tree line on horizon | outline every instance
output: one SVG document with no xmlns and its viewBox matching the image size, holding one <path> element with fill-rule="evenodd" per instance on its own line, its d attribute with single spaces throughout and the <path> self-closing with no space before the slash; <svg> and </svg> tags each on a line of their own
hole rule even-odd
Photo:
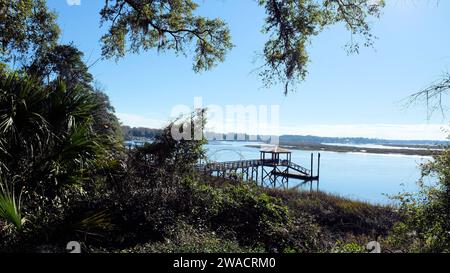
<svg viewBox="0 0 450 273">
<path fill-rule="evenodd" d="M 410 145 L 437 145 L 441 146 L 450 144 L 450 141 L 440 140 L 399 140 L 375 138 L 353 137 L 324 137 L 308 135 L 282 135 L 279 137 L 280 143 L 290 143 L 294 142 L 303 143 L 317 143 L 324 144 L 322 143 L 339 144 L 363 144 Z M 155 129 L 143 127 L 139 127 L 123 126 L 122 124 L 121 129 L 123 133 L 125 141 L 144 139 L 153 140 L 157 135 L 162 133 L 162 129 Z M 268 139 L 269 136 L 253 136 L 246 134 L 240 134 L 244 137 L 239 137 L 239 134 L 235 133 L 227 134 L 219 134 L 215 133 L 216 138 L 222 136 L 220 140 L 233 141 L 253 141 L 264 142 L 264 139 Z M 230 139 L 229 135 L 233 136 Z"/>
</svg>

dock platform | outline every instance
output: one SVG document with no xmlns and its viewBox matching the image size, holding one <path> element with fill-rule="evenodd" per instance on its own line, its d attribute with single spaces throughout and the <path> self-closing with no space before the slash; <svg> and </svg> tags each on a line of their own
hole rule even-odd
<svg viewBox="0 0 450 273">
<path fill-rule="evenodd" d="M 318 154 L 317 167 L 317 172 L 314 176 L 313 170 L 314 160 L 314 154 L 311 154 L 311 168 L 308 169 L 296 163 L 292 162 L 292 152 L 288 150 L 277 147 L 265 148 L 260 150 L 260 159 L 231 161 L 225 162 L 207 162 L 196 165 L 197 171 L 207 175 L 231 179 L 240 179 L 246 181 L 252 181 L 263 187 L 289 189 L 289 179 L 300 180 L 302 184 L 310 183 L 310 189 L 313 190 L 313 183 L 317 182 L 317 189 L 319 188 L 320 174 L 320 153 Z"/>
</svg>

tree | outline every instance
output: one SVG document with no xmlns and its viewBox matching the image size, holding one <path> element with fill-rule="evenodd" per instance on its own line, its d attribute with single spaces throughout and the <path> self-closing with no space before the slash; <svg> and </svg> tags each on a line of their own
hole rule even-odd
<svg viewBox="0 0 450 273">
<path fill-rule="evenodd" d="M 158 134 L 162 133 L 163 130 L 159 129 L 154 129 L 139 127 L 141 128 L 132 128 L 129 126 L 121 126 L 122 130 L 125 140 L 132 140 L 138 137 L 141 137 L 149 139 L 154 139 Z"/>
<path fill-rule="evenodd" d="M 32 56 L 37 52 L 42 52 L 54 46 L 59 36 L 60 31 L 56 21 L 56 14 L 48 10 L 45 0 L 0 0 L 0 61 L 8 62 L 11 61 L 25 61 L 28 56 Z"/>
<path fill-rule="evenodd" d="M 218 62 L 224 61 L 225 55 L 232 47 L 229 31 L 225 23 L 219 19 L 209 19 L 204 17 L 193 15 L 199 5 L 191 0 L 177 0 L 173 1 L 165 0 L 107 0 L 101 13 L 102 23 L 109 23 L 109 32 L 102 37 L 103 47 L 103 55 L 107 58 L 115 57 L 119 58 L 124 56 L 127 51 L 137 52 L 156 48 L 163 51 L 172 50 L 179 54 L 184 54 L 191 43 L 195 41 L 194 71 L 209 70 Z M 319 34 L 325 27 L 343 22 L 353 35 L 362 35 L 365 39 L 364 46 L 372 46 L 374 37 L 367 19 L 371 16 L 379 16 L 385 1 L 361 0 L 258 0 L 258 4 L 264 7 L 267 13 L 266 24 L 263 30 L 271 36 L 265 46 L 264 53 L 265 64 L 260 74 L 266 86 L 281 82 L 285 87 L 285 93 L 289 92 L 289 84 L 298 81 L 305 80 L 309 59 L 307 49 L 312 37 Z M 352 40 L 348 48 L 350 52 L 358 52 L 360 44 Z M 126 47 L 129 40 L 130 46 Z"/>
<path fill-rule="evenodd" d="M 138 166 L 137 170 L 148 174 L 155 170 L 162 170 L 167 175 L 171 174 L 180 175 L 191 174 L 199 160 L 205 157 L 204 145 L 207 141 L 203 138 L 198 140 L 194 139 L 175 139 L 173 132 L 180 129 L 187 131 L 179 133 L 186 133 L 192 137 L 196 135 L 196 129 L 202 128 L 206 121 L 205 116 L 205 110 L 199 109 L 191 114 L 188 118 L 181 118 L 174 121 L 166 127 L 154 137 L 153 143 L 137 148 L 133 160 L 135 161 L 134 166 Z M 150 171 L 145 169 L 150 167 Z"/>
<path fill-rule="evenodd" d="M 51 49 L 38 53 L 34 58 L 31 64 L 25 67 L 26 73 L 38 78 L 44 83 L 49 83 L 58 79 L 62 79 L 70 89 L 71 88 L 77 85 L 81 85 L 85 88 L 92 89 L 93 76 L 89 73 L 87 65 L 82 60 L 84 54 L 76 48 L 72 43 L 68 45 L 56 45 Z"/>
<path fill-rule="evenodd" d="M 227 53 L 233 48 L 230 32 L 225 22 L 218 18 L 212 19 L 197 15 L 198 3 L 193 0 L 106 0 L 103 8 L 100 12 L 101 24 L 107 26 L 108 30 L 102 38 L 102 57 L 121 59 L 128 52 L 137 53 L 154 49 L 161 51 L 172 51 L 180 55 L 186 55 L 190 51 L 194 51 L 193 70 L 197 72 L 211 69 L 220 62 L 224 61 Z M 263 31 L 269 35 L 264 51 L 264 64 L 261 68 L 260 75 L 266 86 L 278 83 L 284 84 L 284 90 L 286 94 L 291 84 L 305 79 L 309 60 L 308 49 L 311 39 L 327 27 L 339 23 L 344 23 L 352 34 L 352 39 L 348 46 L 349 52 L 358 52 L 360 43 L 353 41 L 353 36 L 364 36 L 364 46 L 371 46 L 374 40 L 368 19 L 373 16 L 378 17 L 384 4 L 382 0 L 257 0 L 258 4 L 265 8 L 267 16 Z M 5 62 L 17 58 L 24 60 L 24 56 L 37 52 L 44 53 L 55 45 L 60 31 L 55 22 L 56 15 L 49 11 L 44 0 L 9 1 L 0 0 L 0 40 L 1 44 L 0 56 Z"/>
<path fill-rule="evenodd" d="M 109 32 L 102 37 L 103 47 L 103 56 L 110 58 L 114 57 L 118 58 L 122 57 L 129 51 L 136 53 L 141 50 L 147 50 L 156 48 L 160 51 L 173 50 L 178 54 L 184 54 L 194 42 L 195 55 L 193 67 L 194 71 L 209 70 L 218 62 L 224 60 L 226 54 L 232 47 L 230 33 L 225 23 L 219 19 L 209 19 L 205 17 L 193 15 L 199 5 L 191 0 L 107 0 L 101 12 L 101 23 L 109 23 Z M 130 46 L 126 46 L 129 41 Z"/>
<path fill-rule="evenodd" d="M 371 16 L 379 17 L 384 1 L 353 0 L 325 0 L 321 1 L 311 0 L 259 0 L 259 4 L 265 7 L 267 15 L 266 22 L 263 31 L 271 36 L 265 45 L 264 54 L 265 63 L 260 74 L 267 87 L 274 83 L 283 83 L 285 94 L 289 93 L 289 85 L 295 82 L 304 80 L 307 74 L 307 66 L 309 59 L 307 47 L 311 43 L 311 39 L 329 26 L 343 22 L 353 35 L 360 35 L 365 39 L 364 46 L 372 46 L 374 38 L 371 32 L 371 28 L 367 20 Z M 348 46 L 348 52 L 359 52 L 359 43 L 352 39 Z"/>
<path fill-rule="evenodd" d="M 92 75 L 89 71 L 89 67 L 82 60 L 84 54 L 80 51 L 72 44 L 68 45 L 58 45 L 49 50 L 39 53 L 31 64 L 24 68 L 25 73 L 34 77 L 40 80 L 42 84 L 58 84 L 61 80 L 65 83 L 68 90 L 73 90 L 80 87 L 86 92 L 91 93 L 95 102 L 98 106 L 93 113 L 93 127 L 95 132 L 103 136 L 102 142 L 109 143 L 117 148 L 123 140 L 120 124 L 114 112 L 114 108 L 111 104 L 108 97 L 99 86 L 95 86 Z"/>
<path fill-rule="evenodd" d="M 93 99 L 95 103 L 99 106 L 93 113 L 94 120 L 93 123 L 93 130 L 98 134 L 103 136 L 101 140 L 105 145 L 110 145 L 111 149 L 115 152 L 122 152 L 123 148 L 124 135 L 122 130 L 121 125 L 115 113 L 115 108 L 111 104 L 109 97 L 107 96 L 102 88 L 94 86 Z"/>
<path fill-rule="evenodd" d="M 447 96 L 450 89 L 450 74 L 446 73 L 442 78 L 442 79 L 429 85 L 428 87 L 410 96 L 409 101 L 412 105 L 412 103 L 417 103 L 417 102 L 421 103 L 425 102 L 428 112 L 428 118 L 430 118 L 436 111 L 440 111 L 441 115 L 445 118 L 445 108 L 446 106 L 443 99 Z"/>
<path fill-rule="evenodd" d="M 420 91 L 415 93 L 409 97 L 409 104 L 418 103 L 416 102 L 423 103 L 424 100 L 427 106 L 428 114 L 429 119 L 436 111 L 440 111 L 443 117 L 445 117 L 445 103 L 443 103 L 443 98 L 449 94 L 450 88 L 450 73 L 447 72 L 442 76 L 440 80 L 434 82 L 429 84 L 429 86 Z M 437 0 L 435 1 L 439 6 L 439 1 Z"/>
</svg>

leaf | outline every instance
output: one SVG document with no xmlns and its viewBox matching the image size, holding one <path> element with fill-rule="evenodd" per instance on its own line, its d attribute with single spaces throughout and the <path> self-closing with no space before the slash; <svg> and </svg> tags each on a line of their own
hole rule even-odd
<svg viewBox="0 0 450 273">
<path fill-rule="evenodd" d="M 17 200 L 13 189 L 10 189 L 7 183 L 0 180 L 0 218 L 2 218 L 14 226 L 21 231 L 24 220 L 22 217 L 20 209 L 21 209 L 21 194 Z"/>
</svg>

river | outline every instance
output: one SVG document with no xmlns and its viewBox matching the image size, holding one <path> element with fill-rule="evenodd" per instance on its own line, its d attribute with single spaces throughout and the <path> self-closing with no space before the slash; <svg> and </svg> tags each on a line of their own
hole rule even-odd
<svg viewBox="0 0 450 273">
<path fill-rule="evenodd" d="M 385 195 L 397 194 L 405 190 L 410 192 L 417 190 L 417 182 L 420 177 L 420 170 L 419 165 L 431 159 L 429 157 L 386 154 L 347 153 L 327 152 L 321 151 L 321 158 L 320 183 L 320 190 L 330 193 L 358 200 L 381 204 L 389 204 L 393 201 Z M 246 159 L 259 159 L 259 149 L 245 146 L 256 143 L 240 142 L 224 142 L 211 142 L 206 146 L 209 159 L 215 161 L 228 161 Z M 317 156 L 318 151 L 310 151 L 292 150 L 292 161 L 305 167 L 310 168 L 310 156 L 312 152 Z M 295 186 L 295 180 L 290 180 L 290 186 Z M 318 164 L 316 160 L 314 164 Z"/>
</svg>

